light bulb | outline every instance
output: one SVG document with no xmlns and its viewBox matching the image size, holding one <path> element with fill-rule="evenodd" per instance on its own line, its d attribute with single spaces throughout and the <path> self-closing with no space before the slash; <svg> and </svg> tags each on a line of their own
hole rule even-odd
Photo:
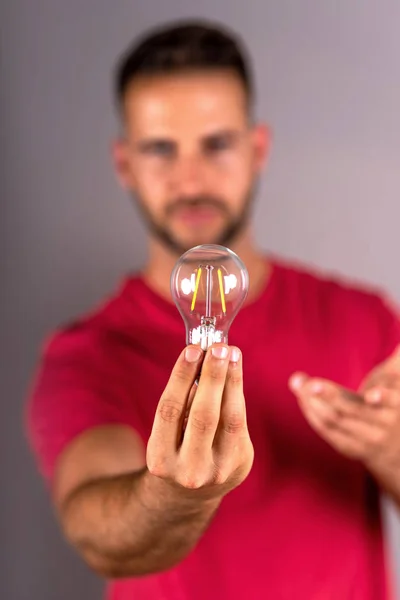
<svg viewBox="0 0 400 600">
<path fill-rule="evenodd" d="M 183 254 L 177 262 L 171 274 L 171 291 L 173 299 L 182 317 L 186 327 L 186 343 L 198 345 L 204 350 L 214 343 L 221 342 L 227 344 L 229 328 L 240 309 L 247 295 L 249 283 L 248 271 L 239 257 L 232 251 L 224 246 L 216 245 L 201 245 L 193 248 Z"/>
</svg>

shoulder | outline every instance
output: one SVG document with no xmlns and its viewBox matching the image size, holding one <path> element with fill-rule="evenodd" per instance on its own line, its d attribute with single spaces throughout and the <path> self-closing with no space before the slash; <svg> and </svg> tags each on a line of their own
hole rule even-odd
<svg viewBox="0 0 400 600">
<path fill-rule="evenodd" d="M 46 361 L 54 363 L 61 363 L 68 357 L 69 362 L 77 362 L 82 361 L 100 363 L 104 360 L 110 362 L 115 348 L 126 345 L 127 337 L 127 331 L 134 329 L 134 322 L 135 308 L 126 296 L 135 288 L 137 278 L 132 278 L 122 282 L 118 289 L 105 298 L 90 310 L 62 324 L 51 332 L 44 341 L 42 348 L 42 355 Z"/>
<path fill-rule="evenodd" d="M 276 268 L 280 272 L 288 287 L 308 301 L 323 302 L 333 308 L 345 308 L 350 311 L 359 310 L 373 311 L 384 309 L 390 309 L 387 293 L 379 286 L 347 276 L 332 270 L 324 269 L 297 261 L 273 258 L 273 262 Z"/>
<path fill-rule="evenodd" d="M 374 352 L 376 351 L 377 361 L 387 356 L 400 341 L 400 329 L 398 313 L 395 303 L 384 289 L 379 286 L 340 274 L 340 273 L 305 264 L 300 262 L 279 259 L 274 261 L 286 288 L 302 314 L 306 315 L 308 319 L 312 318 L 317 327 L 323 327 L 325 331 L 343 332 L 347 339 L 351 336 L 358 339 Z"/>
</svg>

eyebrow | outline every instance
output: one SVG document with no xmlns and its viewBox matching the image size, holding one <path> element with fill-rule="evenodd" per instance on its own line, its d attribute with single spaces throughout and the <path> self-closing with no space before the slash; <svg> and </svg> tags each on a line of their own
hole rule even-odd
<svg viewBox="0 0 400 600">
<path fill-rule="evenodd" d="M 233 141 L 239 138 L 241 134 L 241 132 L 237 130 L 229 129 L 223 129 L 221 130 L 217 130 L 213 132 L 211 132 L 202 137 L 202 141 L 205 141 L 216 138 L 227 138 Z"/>
<path fill-rule="evenodd" d="M 165 136 L 164 137 L 160 136 L 159 137 L 153 136 L 155 137 L 150 137 L 139 140 L 136 144 L 137 149 L 141 150 L 145 150 L 153 146 L 153 145 L 162 143 L 163 144 L 170 144 L 174 145 L 177 143 L 171 138 L 169 138 Z"/>
<path fill-rule="evenodd" d="M 201 137 L 201 143 L 204 143 L 212 139 L 219 138 L 227 138 L 230 140 L 234 141 L 240 137 L 242 133 L 238 130 L 230 129 L 222 129 L 220 130 L 216 130 L 206 134 Z M 139 150 L 144 150 L 150 147 L 155 144 L 163 143 L 176 145 L 174 144 L 178 143 L 171 137 L 165 136 L 159 135 L 161 136 L 153 136 L 139 140 L 136 145 Z"/>
<path fill-rule="evenodd" d="M 134 145 L 135 150 L 139 152 L 145 152 L 149 150 L 155 146 L 159 144 L 165 144 L 169 146 L 176 147 L 176 142 L 172 138 L 164 137 L 150 137 L 141 139 L 137 141 Z"/>
</svg>

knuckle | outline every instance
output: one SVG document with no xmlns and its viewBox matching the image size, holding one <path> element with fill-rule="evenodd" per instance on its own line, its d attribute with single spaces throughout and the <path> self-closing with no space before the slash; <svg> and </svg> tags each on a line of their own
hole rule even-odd
<svg viewBox="0 0 400 600">
<path fill-rule="evenodd" d="M 212 480 L 213 485 L 222 485 L 226 484 L 229 479 L 230 475 L 231 474 L 225 470 L 227 469 L 220 469 L 220 468 L 215 470 Z"/>
<path fill-rule="evenodd" d="M 164 421 L 168 423 L 175 423 L 181 419 L 183 411 L 182 403 L 175 399 L 171 397 L 167 397 L 162 400 L 160 404 L 159 411 L 160 418 Z"/>
<path fill-rule="evenodd" d="M 324 424 L 328 429 L 333 430 L 337 429 L 343 419 L 343 415 L 341 411 L 337 409 L 335 410 L 327 410 L 323 416 L 322 419 Z"/>
<path fill-rule="evenodd" d="M 150 473 L 154 476 L 161 478 L 166 478 L 168 474 L 166 466 L 165 461 L 159 459 L 155 457 L 147 457 L 147 468 Z"/>
<path fill-rule="evenodd" d="M 207 374 L 208 378 L 212 381 L 216 383 L 220 383 L 225 381 L 225 374 L 222 370 L 213 368 L 212 367 Z"/>
<path fill-rule="evenodd" d="M 174 372 L 174 378 L 176 382 L 186 384 L 187 382 L 192 380 L 192 375 L 190 369 L 190 365 L 187 363 L 183 363 L 176 367 L 176 368 Z"/>
<path fill-rule="evenodd" d="M 242 380 L 243 382 L 242 376 L 240 371 L 236 369 L 231 369 L 233 370 L 229 370 L 227 377 L 229 384 L 233 385 L 238 387 L 242 385 Z"/>
<path fill-rule="evenodd" d="M 206 433 L 212 431 L 216 426 L 216 419 L 214 414 L 210 412 L 193 412 L 191 416 L 191 426 L 195 429 L 201 433 Z"/>
<path fill-rule="evenodd" d="M 176 481 L 180 486 L 191 490 L 195 490 L 204 487 L 205 483 L 204 479 L 200 473 L 190 472 L 185 472 L 178 475 Z"/>
<path fill-rule="evenodd" d="M 193 490 L 197 490 L 202 488 L 204 484 L 203 483 L 199 478 L 193 477 L 195 478 L 187 478 L 184 485 L 185 488 Z"/>
<path fill-rule="evenodd" d="M 226 370 L 222 367 L 224 366 L 223 362 L 219 359 L 214 359 L 209 361 L 205 368 L 203 369 L 202 378 L 206 377 L 208 379 L 217 383 L 225 382 L 226 376 Z"/>
<path fill-rule="evenodd" d="M 222 424 L 223 428 L 225 432 L 231 434 L 235 434 L 242 431 L 245 425 L 245 421 L 243 415 L 239 413 L 232 413 L 227 416 L 224 420 Z"/>
<path fill-rule="evenodd" d="M 338 424 L 338 419 L 335 419 L 334 415 L 328 414 L 326 414 L 321 417 L 321 420 L 323 424 L 327 429 L 332 430 L 336 429 Z"/>
</svg>

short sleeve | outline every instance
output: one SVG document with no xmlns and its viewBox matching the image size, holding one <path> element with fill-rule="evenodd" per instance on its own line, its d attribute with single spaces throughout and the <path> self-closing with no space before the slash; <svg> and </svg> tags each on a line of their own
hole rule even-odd
<svg viewBox="0 0 400 600">
<path fill-rule="evenodd" d="M 379 337 L 380 341 L 378 351 L 378 355 L 376 361 L 377 365 L 385 360 L 395 351 L 396 347 L 400 345 L 400 312 L 394 301 L 386 295 L 379 298 L 378 323 Z"/>
<path fill-rule="evenodd" d="M 74 438 L 88 429 L 96 426 L 119 423 L 128 424 L 127 412 L 109 365 L 110 361 L 106 359 L 112 352 L 105 336 L 99 333 L 77 327 L 54 335 L 43 351 L 29 394 L 26 413 L 26 423 L 28 438 L 40 471 L 47 483 L 51 484 L 57 460 L 62 451 Z"/>
</svg>

